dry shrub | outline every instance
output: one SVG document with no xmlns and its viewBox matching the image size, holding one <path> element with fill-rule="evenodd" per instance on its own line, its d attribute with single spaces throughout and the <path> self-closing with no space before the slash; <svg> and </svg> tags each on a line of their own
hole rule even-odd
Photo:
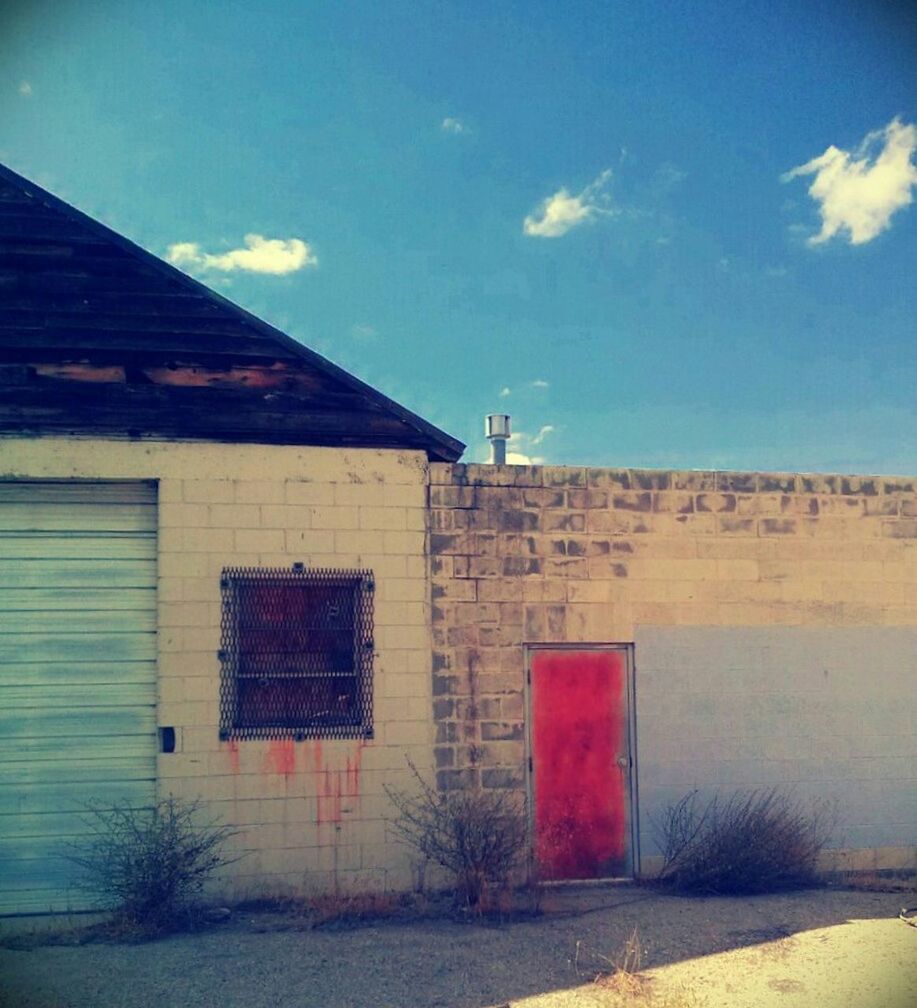
<svg viewBox="0 0 917 1008">
<path fill-rule="evenodd" d="M 806 807 L 798 800 L 774 788 L 737 793 L 725 800 L 716 796 L 701 805 L 696 790 L 668 808 L 659 827 L 665 861 L 657 880 L 680 892 L 700 894 L 753 894 L 808 886 L 818 882 L 817 861 L 830 836 L 831 822 L 824 808 Z"/>
<path fill-rule="evenodd" d="M 327 892 L 312 897 L 307 901 L 308 913 L 314 927 L 333 925 L 356 925 L 394 916 L 405 910 L 405 899 L 397 894 L 382 892 Z"/>
<path fill-rule="evenodd" d="M 513 872 L 523 857 L 527 848 L 526 823 L 518 799 L 513 793 L 502 790 L 474 789 L 438 792 L 423 780 L 414 765 L 409 764 L 420 789 L 416 794 L 386 789 L 399 814 L 392 825 L 401 840 L 426 859 L 440 865 L 452 876 L 457 904 L 476 913 L 499 908 L 502 896 L 509 888 Z"/>
<path fill-rule="evenodd" d="M 204 919 L 201 897 L 204 884 L 215 871 L 235 859 L 224 858 L 219 851 L 225 841 L 237 832 L 224 825 L 199 819 L 200 803 L 185 801 L 170 796 L 150 808 L 140 809 L 122 806 L 112 808 L 90 807 L 87 821 L 92 833 L 69 847 L 65 857 L 81 870 L 80 886 L 113 912 L 111 931 L 121 936 L 148 937 L 194 927 Z"/>
</svg>

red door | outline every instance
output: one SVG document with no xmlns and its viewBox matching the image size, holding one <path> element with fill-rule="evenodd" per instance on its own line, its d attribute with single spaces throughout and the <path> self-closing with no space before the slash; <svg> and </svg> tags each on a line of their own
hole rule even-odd
<svg viewBox="0 0 917 1008">
<path fill-rule="evenodd" d="M 627 688 L 627 653 L 624 649 L 570 649 L 533 649 L 530 664 L 531 700 L 531 746 L 534 807 L 534 854 L 539 877 L 543 879 L 587 879 L 625 876 L 632 873 L 630 842 L 630 767 Z"/>
</svg>

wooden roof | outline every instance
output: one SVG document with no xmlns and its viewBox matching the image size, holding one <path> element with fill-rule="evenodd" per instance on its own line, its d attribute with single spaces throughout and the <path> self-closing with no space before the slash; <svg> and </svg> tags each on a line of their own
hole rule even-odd
<svg viewBox="0 0 917 1008">
<path fill-rule="evenodd" d="M 320 445 L 424 449 L 432 460 L 455 461 L 466 446 L 329 361 L 16 173 L 0 164 L 0 433 L 65 434 Z"/>
</svg>

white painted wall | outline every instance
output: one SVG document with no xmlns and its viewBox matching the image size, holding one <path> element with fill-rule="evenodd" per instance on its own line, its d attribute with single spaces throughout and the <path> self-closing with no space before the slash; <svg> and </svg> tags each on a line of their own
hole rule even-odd
<svg viewBox="0 0 917 1008">
<path fill-rule="evenodd" d="M 678 628 L 640 627 L 636 632 L 635 673 L 640 838 L 644 860 L 659 854 L 654 825 L 667 805 L 695 788 L 728 794 L 736 789 L 782 785 L 804 799 L 836 803 L 837 824 L 831 846 L 847 853 L 835 859 L 838 868 L 913 867 L 917 828 L 917 629 L 896 627 L 818 628 Z"/>
</svg>

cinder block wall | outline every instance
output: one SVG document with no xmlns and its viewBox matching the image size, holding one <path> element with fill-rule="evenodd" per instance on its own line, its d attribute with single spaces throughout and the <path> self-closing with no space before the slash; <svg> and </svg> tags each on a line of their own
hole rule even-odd
<svg viewBox="0 0 917 1008">
<path fill-rule="evenodd" d="M 439 787 L 450 788 L 480 782 L 486 787 L 524 787 L 524 643 L 632 643 L 645 627 L 786 628 L 917 627 L 917 483 L 914 479 L 778 473 L 695 472 L 436 464 L 430 475 L 430 550 L 432 567 L 434 749 Z M 676 756 L 644 748 L 638 719 L 638 764 L 657 765 Z M 640 717 L 641 655 L 638 642 L 636 684 Z M 678 739 L 682 758 L 690 758 L 691 738 Z M 713 720 L 723 714 L 713 702 L 707 715 Z M 655 669 L 657 687 L 665 678 L 665 669 Z M 853 843 L 867 843 L 864 832 Z M 880 686 L 885 699 L 892 687 Z"/>
<path fill-rule="evenodd" d="M 223 884 L 234 896 L 323 889 L 335 884 L 356 889 L 404 888 L 411 884 L 411 867 L 405 849 L 395 842 L 386 823 L 392 812 L 383 787 L 412 788 L 408 757 L 422 770 L 430 769 L 431 721 L 429 608 L 425 532 L 427 462 L 424 453 L 275 446 L 48 439 L 4 440 L 1 466 L 5 478 L 58 479 L 154 479 L 158 481 L 159 724 L 176 727 L 178 752 L 158 756 L 158 792 L 204 801 L 209 812 L 241 831 L 231 842 L 231 852 L 245 855 L 230 868 Z M 374 573 L 374 737 L 368 740 L 262 741 L 219 741 L 220 574 L 224 566 L 288 567 L 298 560 L 309 566 L 371 569 Z"/>
</svg>

